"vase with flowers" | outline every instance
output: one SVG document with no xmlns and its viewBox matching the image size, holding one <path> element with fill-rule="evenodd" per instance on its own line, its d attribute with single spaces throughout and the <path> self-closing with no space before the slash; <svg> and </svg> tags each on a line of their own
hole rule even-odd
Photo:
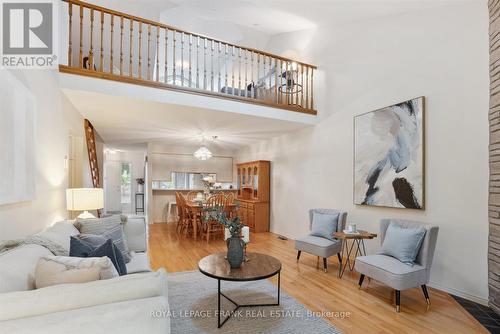
<svg viewBox="0 0 500 334">
<path fill-rule="evenodd" d="M 144 193 L 144 185 L 145 181 L 144 178 L 138 178 L 136 179 L 137 185 L 137 193 L 141 194 Z"/>
<path fill-rule="evenodd" d="M 228 217 L 226 213 L 221 210 L 221 208 L 216 207 L 214 208 L 207 208 L 205 218 L 207 220 L 215 220 L 226 228 L 230 232 L 230 237 L 226 240 L 227 246 L 227 259 L 229 263 L 231 268 L 239 268 L 244 260 L 244 252 L 245 244 L 241 236 L 241 232 L 244 225 L 242 224 L 240 219 L 238 216 L 231 218 Z"/>
</svg>

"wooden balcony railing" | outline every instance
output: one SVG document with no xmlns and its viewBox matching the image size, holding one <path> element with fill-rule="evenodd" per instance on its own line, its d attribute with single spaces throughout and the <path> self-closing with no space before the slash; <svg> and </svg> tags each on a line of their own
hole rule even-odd
<svg viewBox="0 0 500 334">
<path fill-rule="evenodd" d="M 67 65 L 60 65 L 61 72 L 97 77 L 112 80 L 225 98 L 292 110 L 316 115 L 314 107 L 314 66 L 250 48 L 242 47 L 145 19 L 75 0 L 64 0 L 67 4 L 68 44 L 68 56 Z"/>
</svg>

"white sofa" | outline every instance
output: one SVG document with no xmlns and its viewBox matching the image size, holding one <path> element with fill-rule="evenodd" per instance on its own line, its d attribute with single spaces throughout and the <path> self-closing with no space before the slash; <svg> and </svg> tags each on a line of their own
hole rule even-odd
<svg viewBox="0 0 500 334">
<path fill-rule="evenodd" d="M 31 244 L 20 246 L 0 255 L 0 333 L 93 333 L 97 332 L 114 333 L 170 333 L 169 325 L 166 274 L 163 269 L 156 272 L 151 272 L 147 250 L 147 225 L 144 218 L 139 216 L 130 216 L 124 226 L 125 237 L 133 259 L 127 264 L 128 275 L 111 279 L 79 284 L 63 284 L 35 290 L 35 266 L 40 257 L 53 254 L 43 246 Z M 69 250 L 70 237 L 80 233 L 69 220 L 54 224 L 39 234 Z"/>
</svg>

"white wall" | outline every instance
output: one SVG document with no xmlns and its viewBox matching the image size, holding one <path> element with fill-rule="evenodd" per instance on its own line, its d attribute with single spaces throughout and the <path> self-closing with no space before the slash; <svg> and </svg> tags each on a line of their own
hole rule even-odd
<svg viewBox="0 0 500 334">
<path fill-rule="evenodd" d="M 484 303 L 487 299 L 488 179 L 488 15 L 485 1 L 473 3 L 457 3 L 437 9 L 421 11 L 340 26 L 321 27 L 316 30 L 277 36 L 270 41 L 267 50 L 283 53 L 295 53 L 319 66 L 316 87 L 318 108 L 322 121 L 317 126 L 254 145 L 240 152 L 238 161 L 265 159 L 272 160 L 272 186 L 271 231 L 294 238 L 307 233 L 308 209 L 316 207 L 338 208 L 348 211 L 348 221 L 357 223 L 360 228 L 378 232 L 378 220 L 384 217 L 397 217 L 417 220 L 439 225 L 440 229 L 431 276 L 431 285 Z M 353 205 L 353 117 L 359 114 L 418 96 L 426 96 L 426 211 L 363 207 Z M 370 252 L 375 252 L 379 246 L 378 240 L 366 243 Z"/>
<path fill-rule="evenodd" d="M 35 176 L 36 200 L 0 206 L 0 240 L 4 240 L 22 237 L 39 231 L 50 224 L 67 217 L 65 194 L 65 190 L 67 186 L 68 171 L 65 167 L 65 158 L 68 153 L 68 140 L 70 133 L 83 135 L 82 118 L 58 88 L 57 75 L 55 71 L 40 70 L 10 71 L 31 91 L 36 100 L 34 129 L 35 137 Z M 0 80 L 2 80 L 2 72 L 7 70 L 0 70 Z"/>
</svg>

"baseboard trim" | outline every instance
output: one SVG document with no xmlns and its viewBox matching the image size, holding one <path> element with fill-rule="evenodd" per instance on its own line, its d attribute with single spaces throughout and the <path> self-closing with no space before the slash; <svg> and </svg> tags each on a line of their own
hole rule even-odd
<svg viewBox="0 0 500 334">
<path fill-rule="evenodd" d="M 429 282 L 428 286 L 447 293 L 472 301 L 485 306 L 489 306 L 488 303 L 488 299 L 487 299 L 470 294 L 462 291 L 447 287 L 441 285 L 431 281 L 432 282 Z"/>
</svg>

